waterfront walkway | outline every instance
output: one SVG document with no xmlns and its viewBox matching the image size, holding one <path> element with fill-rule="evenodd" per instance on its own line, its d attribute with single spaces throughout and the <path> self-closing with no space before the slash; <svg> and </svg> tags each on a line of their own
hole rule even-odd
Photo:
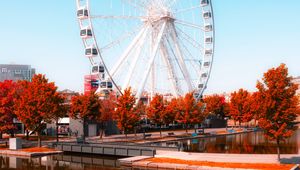
<svg viewBox="0 0 300 170">
<path fill-rule="evenodd" d="M 277 159 L 277 154 L 233 154 L 211 153 L 201 153 L 181 152 L 167 151 L 157 150 L 155 157 L 162 158 L 166 158 L 179 159 L 197 161 L 219 162 L 236 163 L 279 163 Z M 298 154 L 281 154 L 281 163 L 298 164 L 300 163 L 300 155 Z"/>
</svg>

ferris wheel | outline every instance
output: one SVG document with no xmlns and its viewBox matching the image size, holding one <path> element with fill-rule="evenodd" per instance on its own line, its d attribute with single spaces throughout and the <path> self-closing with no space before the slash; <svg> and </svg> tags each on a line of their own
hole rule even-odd
<svg viewBox="0 0 300 170">
<path fill-rule="evenodd" d="M 92 64 L 92 68 L 91 73 L 96 76 L 99 82 L 98 92 L 115 90 L 121 93 L 126 88 L 130 87 L 138 100 L 143 96 L 152 96 L 156 93 L 177 97 L 189 92 L 194 92 L 195 97 L 199 99 L 206 87 L 212 67 L 214 51 L 214 41 L 215 37 L 214 28 L 213 10 L 211 0 L 99 0 L 77 0 L 77 16 L 80 28 L 80 33 L 85 49 L 85 54 Z"/>
</svg>

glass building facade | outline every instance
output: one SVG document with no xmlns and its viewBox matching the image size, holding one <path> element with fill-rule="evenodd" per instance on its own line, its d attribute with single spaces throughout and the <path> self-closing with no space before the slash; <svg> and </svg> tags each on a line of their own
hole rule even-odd
<svg viewBox="0 0 300 170">
<path fill-rule="evenodd" d="M 0 81 L 9 80 L 17 81 L 20 80 L 26 80 L 31 81 L 31 79 L 35 73 L 35 69 L 33 67 L 32 69 L 30 65 L 26 65 L 8 64 L 0 64 Z"/>
</svg>

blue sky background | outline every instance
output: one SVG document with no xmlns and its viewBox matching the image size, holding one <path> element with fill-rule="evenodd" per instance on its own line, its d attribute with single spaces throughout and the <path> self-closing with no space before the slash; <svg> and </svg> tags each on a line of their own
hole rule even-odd
<svg viewBox="0 0 300 170">
<path fill-rule="evenodd" d="M 300 1 L 296 0 L 213 0 L 215 16 L 216 32 L 216 48 L 213 68 L 206 94 L 228 92 L 243 88 L 254 92 L 256 81 L 262 77 L 263 73 L 272 67 L 277 66 L 281 63 L 286 63 L 292 76 L 300 76 Z M 89 73 L 90 64 L 88 60 L 84 55 L 82 42 L 79 36 L 79 27 L 76 18 L 76 7 L 75 0 L 56 0 L 30 1 L 10 0 L 1 2 L 1 7 L 0 14 L 2 17 L 0 30 L 1 34 L 0 43 L 0 63 L 29 64 L 36 68 L 38 73 L 46 74 L 50 81 L 54 81 L 61 90 L 66 88 L 77 91 L 83 91 L 83 76 Z"/>
</svg>

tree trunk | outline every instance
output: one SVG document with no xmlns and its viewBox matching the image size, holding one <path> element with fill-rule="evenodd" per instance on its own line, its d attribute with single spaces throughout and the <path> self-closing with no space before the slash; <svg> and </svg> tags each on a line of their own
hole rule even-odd
<svg viewBox="0 0 300 170">
<path fill-rule="evenodd" d="M 160 137 L 162 137 L 162 133 L 161 126 L 160 124 Z"/>
<path fill-rule="evenodd" d="M 0 132 L 0 139 L 4 138 L 2 136 L 2 132 Z"/>
<path fill-rule="evenodd" d="M 185 124 L 186 135 L 188 133 L 187 124 Z"/>
<path fill-rule="evenodd" d="M 56 142 L 58 143 L 59 142 L 58 129 L 58 119 L 56 119 Z"/>
<path fill-rule="evenodd" d="M 101 122 L 100 127 L 101 125 L 100 130 L 100 141 L 103 137 L 104 129 L 105 124 L 104 126 L 104 122 Z"/>
<path fill-rule="evenodd" d="M 83 143 L 85 143 L 85 141 L 86 133 L 85 135 L 86 129 L 85 131 L 86 127 L 86 121 L 84 117 L 83 119 L 83 136 L 82 134 L 83 139 Z"/>
<path fill-rule="evenodd" d="M 125 135 L 125 139 L 127 143 L 127 130 L 125 129 L 124 131 Z"/>
<path fill-rule="evenodd" d="M 104 138 L 103 137 L 103 133 L 104 131 L 101 127 L 100 132 L 100 139 Z"/>
<path fill-rule="evenodd" d="M 136 127 L 134 127 L 134 130 L 135 140 L 137 136 L 136 130 Z"/>
<path fill-rule="evenodd" d="M 26 133 L 26 140 L 29 140 L 29 132 L 27 128 Z"/>
<path fill-rule="evenodd" d="M 40 132 L 36 133 L 38 134 L 38 147 L 41 147 L 41 136 Z"/>
<path fill-rule="evenodd" d="M 276 140 L 277 144 L 277 152 L 278 160 L 280 163 L 280 143 L 279 139 Z"/>
</svg>

